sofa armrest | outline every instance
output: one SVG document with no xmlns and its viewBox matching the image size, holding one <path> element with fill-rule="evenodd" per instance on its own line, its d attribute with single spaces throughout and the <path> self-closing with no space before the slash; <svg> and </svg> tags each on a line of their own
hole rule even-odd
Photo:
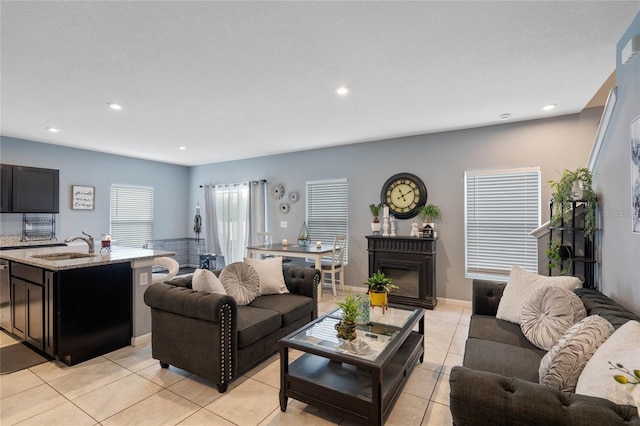
<svg viewBox="0 0 640 426">
<path fill-rule="evenodd" d="M 152 308 L 184 316 L 218 323 L 222 321 L 220 317 L 224 307 L 228 311 L 235 316 L 237 309 L 235 300 L 230 296 L 212 293 L 200 292 L 184 287 L 176 286 L 164 283 L 157 283 L 149 286 L 144 294 L 144 302 Z"/>
<path fill-rule="evenodd" d="M 283 273 L 286 285 L 290 293 L 311 297 L 313 300 L 313 319 L 317 318 L 318 308 L 318 286 L 320 282 L 320 271 L 316 269 L 295 267 L 283 267 Z"/>
<path fill-rule="evenodd" d="M 472 314 L 495 316 L 497 312 L 499 303 L 504 291 L 506 283 L 486 280 L 474 279 L 472 283 Z"/>
<path fill-rule="evenodd" d="M 450 376 L 450 408 L 455 426 L 477 425 L 519 425 L 610 425 L 625 424 L 640 425 L 640 420 L 636 407 L 619 405 L 605 399 L 559 391 L 547 386 L 497 374 L 469 369 L 464 367 L 453 367 Z"/>
</svg>

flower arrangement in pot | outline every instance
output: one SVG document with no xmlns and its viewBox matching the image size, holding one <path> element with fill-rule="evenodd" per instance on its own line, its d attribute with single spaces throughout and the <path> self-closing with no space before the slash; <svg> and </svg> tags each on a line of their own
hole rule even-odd
<svg viewBox="0 0 640 426">
<path fill-rule="evenodd" d="M 363 284 L 368 286 L 368 290 L 371 308 L 378 306 L 382 307 L 383 315 L 388 307 L 388 299 L 387 294 L 394 289 L 399 288 L 392 283 L 392 278 L 386 277 L 384 273 L 379 270 L 366 280 L 368 281 Z"/>
<path fill-rule="evenodd" d="M 382 206 L 382 205 L 383 204 L 380 203 L 376 204 L 370 204 L 369 207 L 371 212 L 373 216 L 373 220 L 371 224 L 371 228 L 373 232 L 374 236 L 375 235 L 379 234 L 381 225 L 379 219 L 379 213 Z"/>
<path fill-rule="evenodd" d="M 357 296 L 352 293 L 348 293 L 344 301 L 336 303 L 342 309 L 342 320 L 334 326 L 337 332 L 337 337 L 349 341 L 356 339 L 356 321 L 359 311 L 359 300 L 361 296 Z"/>
</svg>

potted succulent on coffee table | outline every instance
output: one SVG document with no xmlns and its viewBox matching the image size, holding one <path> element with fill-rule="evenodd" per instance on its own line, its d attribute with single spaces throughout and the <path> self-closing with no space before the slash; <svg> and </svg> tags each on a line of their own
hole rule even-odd
<svg viewBox="0 0 640 426">
<path fill-rule="evenodd" d="M 356 321 L 359 311 L 359 303 L 360 296 L 357 296 L 350 292 L 346 297 L 344 301 L 336 303 L 342 309 L 342 320 L 334 326 L 337 332 L 337 337 L 344 340 L 349 341 L 356 339 Z"/>
<path fill-rule="evenodd" d="M 368 286 L 368 290 L 370 301 L 370 305 L 372 309 L 376 306 L 381 306 L 384 315 L 388 306 L 388 299 L 387 294 L 394 289 L 398 288 L 396 285 L 392 284 L 392 278 L 386 277 L 384 273 L 379 270 L 373 274 L 364 284 Z"/>
</svg>

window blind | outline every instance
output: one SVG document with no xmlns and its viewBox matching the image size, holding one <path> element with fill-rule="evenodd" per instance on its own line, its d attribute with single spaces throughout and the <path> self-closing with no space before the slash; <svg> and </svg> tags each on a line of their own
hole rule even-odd
<svg viewBox="0 0 640 426">
<path fill-rule="evenodd" d="M 110 188 L 110 232 L 112 239 L 117 241 L 121 246 L 141 248 L 149 240 L 153 240 L 153 188 L 147 187 L 140 187 L 112 185 Z"/>
<path fill-rule="evenodd" d="M 335 235 L 340 234 L 348 235 L 348 182 L 345 178 L 336 180 L 318 181 L 307 182 L 306 187 L 306 222 L 311 243 L 313 245 L 317 241 L 322 241 L 323 244 L 333 244 Z M 347 263 L 348 255 L 348 245 L 345 245 L 344 262 Z"/>
<path fill-rule="evenodd" d="M 540 226 L 540 169 L 536 167 L 519 169 L 484 171 L 465 171 L 465 221 L 466 277 L 473 278 L 503 279 L 509 275 L 512 265 L 517 265 L 528 271 L 537 272 L 538 254 L 537 239 L 528 233 Z"/>
</svg>

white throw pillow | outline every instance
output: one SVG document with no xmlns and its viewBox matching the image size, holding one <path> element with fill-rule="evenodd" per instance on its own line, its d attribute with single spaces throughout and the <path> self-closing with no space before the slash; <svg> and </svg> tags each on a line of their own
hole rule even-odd
<svg viewBox="0 0 640 426">
<path fill-rule="evenodd" d="M 577 383 L 576 393 L 604 398 L 619 404 L 636 406 L 633 394 L 634 386 L 629 384 L 624 385 L 614 380 L 614 375 L 622 375 L 628 378 L 632 377 L 612 367 L 609 363 L 622 365 L 633 374 L 633 370 L 640 370 L 640 321 L 629 321 L 616 330 L 613 334 L 604 344 L 600 346 L 586 366 Z M 634 387 L 640 388 L 640 384 Z"/>
<path fill-rule="evenodd" d="M 193 275 L 192 282 L 192 288 L 197 291 L 202 291 L 210 293 L 216 293 L 226 295 L 227 293 L 224 288 L 221 282 L 215 274 L 209 270 L 205 269 L 196 269 Z"/>
<path fill-rule="evenodd" d="M 261 295 L 280 294 L 289 293 L 285 283 L 282 268 L 282 257 L 276 257 L 262 260 L 244 257 L 244 262 L 248 264 L 254 268 L 258 275 L 260 280 L 259 289 Z"/>
<path fill-rule="evenodd" d="M 546 385 L 562 391 L 574 392 L 580 375 L 587 363 L 596 351 L 614 331 L 613 326 L 605 319 L 597 315 L 590 315 L 568 329 L 549 352 L 542 358 L 539 369 L 539 383 Z"/>
<path fill-rule="evenodd" d="M 549 277 L 526 271 L 518 266 L 513 266 L 506 286 L 498 307 L 496 318 L 519 324 L 520 322 L 522 309 L 527 300 L 532 297 L 537 289 L 547 286 L 554 286 L 566 288 L 571 290 L 581 287 L 581 282 L 578 278 L 569 276 L 557 276 Z"/>
<path fill-rule="evenodd" d="M 523 333 L 528 340 L 539 348 L 549 351 L 564 334 L 568 329 L 586 316 L 586 310 L 580 298 L 571 290 L 561 287 L 547 286 L 537 290 L 532 297 L 525 304 L 522 310 L 520 326 Z"/>
</svg>

